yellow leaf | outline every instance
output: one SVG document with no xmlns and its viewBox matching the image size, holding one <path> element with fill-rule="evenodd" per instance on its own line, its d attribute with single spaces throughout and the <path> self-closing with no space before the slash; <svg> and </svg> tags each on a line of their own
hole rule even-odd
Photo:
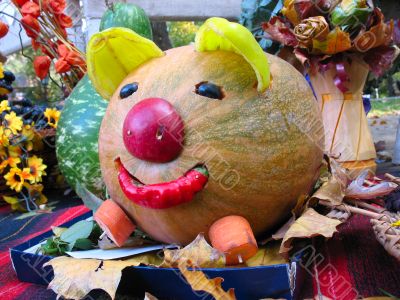
<svg viewBox="0 0 400 300">
<path fill-rule="evenodd" d="M 222 300 L 232 300 L 236 299 L 234 292 L 234 289 L 229 289 L 227 293 L 222 287 L 221 284 L 223 282 L 223 278 L 219 277 L 211 279 L 206 276 L 202 271 L 196 270 L 188 270 L 187 267 L 193 267 L 185 263 L 181 262 L 178 266 L 179 269 L 186 280 L 190 285 L 194 291 L 204 291 L 212 295 L 215 299 Z"/>
<path fill-rule="evenodd" d="M 114 300 L 116 291 L 120 282 L 122 274 L 122 270 L 130 266 L 136 266 L 156 261 L 155 254 L 145 254 L 139 255 L 127 260 L 122 261 L 89 259 L 77 259 L 64 256 L 55 258 L 44 265 L 51 265 L 54 271 L 54 279 L 50 282 L 49 287 L 59 296 L 69 299 L 81 299 L 92 290 L 97 289 L 101 289 L 108 293 Z"/>
<path fill-rule="evenodd" d="M 261 248 L 259 248 L 258 252 L 252 257 L 246 261 L 246 265 L 249 267 L 263 266 L 267 266 L 281 264 L 285 264 L 286 260 L 279 254 L 280 243 L 275 241 L 269 243 Z"/>
<path fill-rule="evenodd" d="M 292 247 L 291 245 L 294 238 L 310 238 L 316 236 L 332 237 L 335 232 L 337 231 L 336 227 L 342 223 L 339 220 L 331 219 L 318 213 L 312 208 L 308 208 L 301 217 L 296 220 L 286 233 L 283 239 L 280 249 L 280 253 L 286 258 L 288 258 L 288 253 Z"/>
<path fill-rule="evenodd" d="M 331 176 L 329 180 L 320 187 L 312 196 L 312 198 L 316 198 L 322 200 L 326 200 L 330 202 L 334 205 L 338 205 L 342 203 L 345 195 L 345 186 L 343 186 L 341 182 L 337 180 L 336 176 Z"/>
<path fill-rule="evenodd" d="M 400 220 L 397 221 L 391 224 L 392 227 L 396 227 L 399 226 L 400 228 Z"/>
<path fill-rule="evenodd" d="M 295 0 L 285 0 L 284 3 L 284 5 L 281 11 L 281 12 L 285 17 L 289 19 L 292 24 L 297 25 L 300 21 L 300 19 L 296 10 L 295 4 Z"/>
<path fill-rule="evenodd" d="M 199 29 L 196 35 L 195 42 L 196 51 L 214 51 L 219 50 L 235 52 L 243 57 L 252 67 L 256 75 L 258 82 L 257 88 L 259 92 L 263 92 L 270 86 L 270 70 L 268 60 L 262 49 L 248 29 L 241 25 L 222 18 L 213 17 L 208 19 Z"/>
<path fill-rule="evenodd" d="M 316 54 L 322 53 L 324 54 L 331 55 L 349 50 L 352 46 L 350 37 L 349 33 L 343 31 L 338 27 L 337 27 L 327 35 L 326 40 L 320 41 L 316 39 L 313 39 L 313 47 L 312 52 Z"/>
<path fill-rule="evenodd" d="M 14 211 L 26 212 L 26 208 L 22 205 L 21 204 L 22 200 L 18 199 L 17 197 L 3 196 L 4 201 L 9 204 L 11 205 L 11 209 Z"/>
<path fill-rule="evenodd" d="M 194 241 L 182 249 L 174 250 L 164 249 L 164 262 L 162 263 L 162 267 L 177 267 L 181 263 L 187 263 L 189 260 L 193 266 L 200 267 L 212 267 L 216 268 L 225 266 L 225 258 L 224 254 L 215 249 L 208 244 L 203 235 L 204 234 L 199 234 Z"/>
</svg>

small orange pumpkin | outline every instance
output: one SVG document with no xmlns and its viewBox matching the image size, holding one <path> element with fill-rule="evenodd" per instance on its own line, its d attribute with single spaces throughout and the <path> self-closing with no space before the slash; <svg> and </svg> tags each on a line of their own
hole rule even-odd
<svg viewBox="0 0 400 300">
<path fill-rule="evenodd" d="M 214 221 L 230 215 L 238 215 L 248 220 L 256 237 L 286 220 L 300 195 L 309 193 L 317 177 L 322 159 L 323 135 L 321 118 L 313 93 L 303 76 L 293 67 L 277 57 L 263 53 L 250 33 L 239 25 L 228 22 L 226 26 L 215 31 L 217 35 L 222 31 L 227 35 L 213 40 L 207 40 L 207 36 L 197 36 L 196 44 L 168 50 L 164 53 L 151 42 L 125 29 L 110 29 L 95 35 L 89 43 L 87 56 L 89 76 L 97 90 L 104 95 L 116 88 L 102 123 L 99 138 L 99 151 L 102 173 L 111 198 L 122 207 L 138 226 L 154 238 L 163 242 L 188 244 L 201 232 L 207 233 Z M 208 34 L 222 20 L 214 17 L 201 32 Z M 267 90 L 259 90 L 269 80 L 268 65 L 273 79 Z M 119 52 L 127 52 L 126 58 L 118 58 Z M 204 52 L 197 42 L 207 45 Z"/>
</svg>

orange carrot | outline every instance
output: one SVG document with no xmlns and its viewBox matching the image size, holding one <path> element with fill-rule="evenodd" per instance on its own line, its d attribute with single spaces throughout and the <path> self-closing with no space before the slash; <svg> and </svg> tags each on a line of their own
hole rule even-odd
<svg viewBox="0 0 400 300">
<path fill-rule="evenodd" d="M 124 243 L 132 233 L 136 227 L 122 209 L 113 201 L 110 199 L 104 202 L 94 214 L 94 219 L 108 236 L 118 247 L 122 247 Z"/>
<path fill-rule="evenodd" d="M 246 219 L 240 216 L 228 216 L 218 220 L 211 225 L 209 232 L 209 237 L 213 247 L 224 253 L 226 257 L 226 265 L 232 265 L 242 263 L 256 254 L 257 250 L 258 250 L 257 243 L 250 225 Z"/>
</svg>

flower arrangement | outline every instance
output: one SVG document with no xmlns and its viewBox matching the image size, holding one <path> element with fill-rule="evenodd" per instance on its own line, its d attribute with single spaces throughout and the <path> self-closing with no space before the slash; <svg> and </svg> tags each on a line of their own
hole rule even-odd
<svg viewBox="0 0 400 300">
<path fill-rule="evenodd" d="M 346 83 L 349 79 L 342 64 L 352 55 L 356 54 L 366 63 L 374 74 L 379 76 L 390 67 L 397 54 L 395 46 L 399 42 L 400 23 L 392 21 L 386 22 L 382 13 L 379 8 L 373 6 L 372 1 L 360 0 L 285 0 L 281 12 L 281 16 L 274 16 L 269 22 L 263 23 L 263 29 L 268 37 L 292 49 L 295 56 L 313 73 L 332 67 L 336 67 L 337 73 L 334 84 L 344 93 L 348 90 Z"/>
<path fill-rule="evenodd" d="M 83 76 L 86 72 L 86 68 L 85 55 L 67 38 L 67 28 L 73 27 L 73 19 L 64 12 L 67 6 L 65 0 L 13 0 L 14 4 L 21 14 L 22 18 L 18 20 L 24 29 L 28 37 L 30 37 L 33 49 L 41 52 L 33 60 L 33 64 L 36 75 L 42 80 L 48 76 L 51 65 L 54 60 L 54 71 L 62 76 L 61 78 L 67 89 L 70 92 L 76 84 Z M 2 31 L 0 23 L 0 36 Z"/>
<path fill-rule="evenodd" d="M 46 171 L 47 166 L 43 163 L 43 159 L 35 154 L 44 148 L 41 132 L 45 129 L 56 128 L 60 115 L 60 111 L 51 108 L 47 108 L 42 113 L 38 112 L 41 108 L 35 106 L 28 100 L 18 101 L 17 104 L 7 100 L 1 100 L 0 105 L 0 174 L 4 178 L 5 184 L 11 190 L 19 194 L 17 196 L 3 195 L 3 199 L 11 205 L 12 209 L 23 211 L 34 209 L 47 202 L 47 198 L 42 193 L 43 190 L 42 177 L 46 175 Z M 11 74 L 0 70 L 0 84 L 4 80 L 5 74 Z"/>
</svg>

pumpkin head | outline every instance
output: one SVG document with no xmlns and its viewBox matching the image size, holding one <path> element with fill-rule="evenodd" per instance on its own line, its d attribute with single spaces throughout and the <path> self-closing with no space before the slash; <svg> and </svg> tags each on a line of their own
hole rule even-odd
<svg viewBox="0 0 400 300">
<path fill-rule="evenodd" d="M 196 44 L 168 50 L 164 53 L 153 43 L 126 29 L 115 28 L 96 34 L 89 43 L 88 62 L 89 75 L 100 94 L 111 99 L 101 126 L 99 141 L 99 150 L 102 173 L 110 195 L 141 228 L 155 239 L 169 243 L 189 244 L 200 232 L 206 233 L 213 222 L 227 215 L 241 215 L 249 221 L 257 236 L 286 220 L 300 195 L 309 193 L 317 177 L 322 158 L 323 129 L 316 102 L 309 86 L 301 74 L 289 64 L 274 56 L 264 54 L 250 33 L 243 26 L 213 17 L 203 25 L 196 38 Z M 158 187 L 144 197 L 144 184 Z"/>
</svg>

